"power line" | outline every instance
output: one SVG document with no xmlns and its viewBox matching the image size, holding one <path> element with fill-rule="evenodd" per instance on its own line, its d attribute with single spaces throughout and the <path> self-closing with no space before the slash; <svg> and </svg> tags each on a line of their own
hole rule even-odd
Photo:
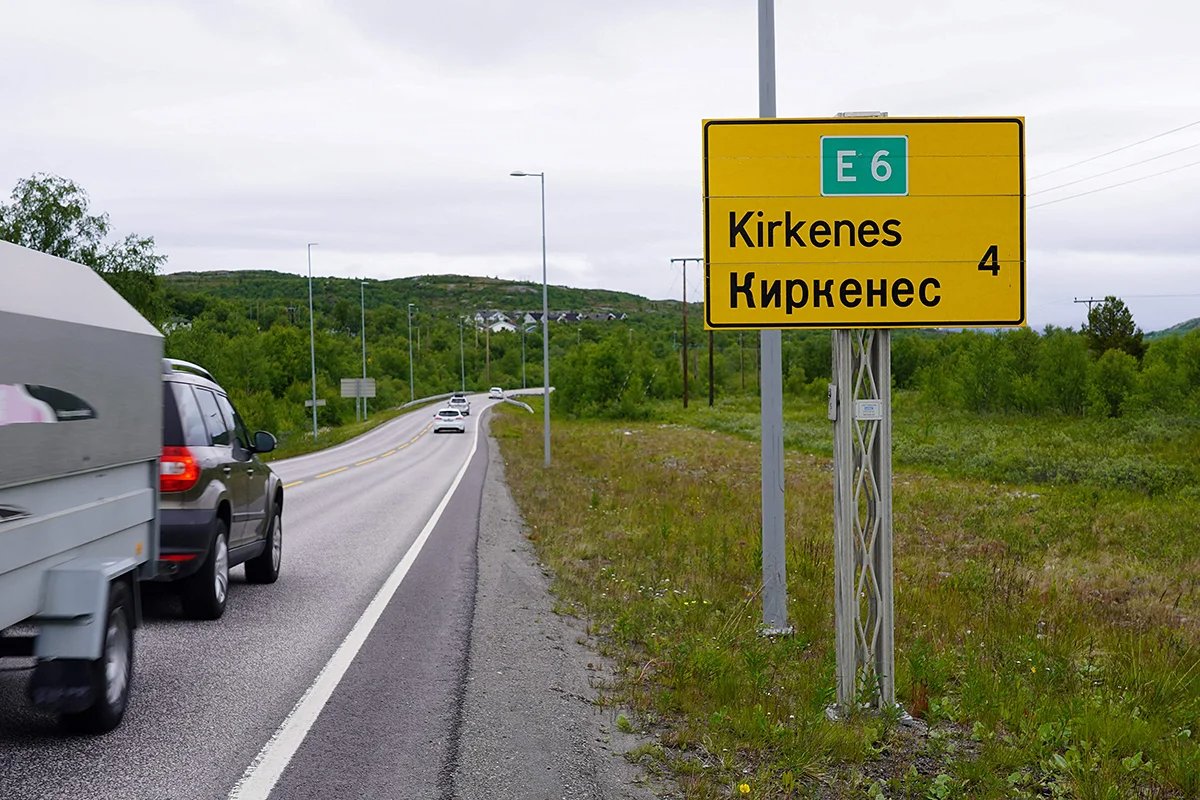
<svg viewBox="0 0 1200 800">
<path fill-rule="evenodd" d="M 1087 163 L 1145 143 L 1200 124 L 1200 119 L 1181 126 L 1106 152 L 1101 154 L 1078 161 L 1031 177 L 1030 180 L 1034 180 Z"/>
<path fill-rule="evenodd" d="M 1117 183 L 1072 195 L 1031 205 L 1029 209 L 1050 205 L 1107 190 L 1127 185 L 1195 166 L 1200 165 L 1200 161 L 1194 161 L 1169 169 Z"/>
<path fill-rule="evenodd" d="M 1031 196 L 1053 191 L 1073 185 L 1084 182 L 1140 165 L 1195 148 L 1200 147 L 1200 143 L 1195 143 L 1182 148 L 1148 158 L 1086 177 L 1030 193 Z"/>
<path fill-rule="evenodd" d="M 1170 298 L 1168 299 L 1185 298 L 1200 297 L 1200 294 L 1192 293 L 1190 294 L 1186 293 L 1184 294 L 1152 294 L 1130 295 L 1122 295 L 1125 297 L 1144 299 L 1150 298 L 1155 299 Z"/>
</svg>

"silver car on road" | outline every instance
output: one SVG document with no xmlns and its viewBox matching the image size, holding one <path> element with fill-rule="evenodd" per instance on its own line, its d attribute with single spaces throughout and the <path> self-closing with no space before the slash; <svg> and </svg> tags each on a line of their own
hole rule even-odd
<svg viewBox="0 0 1200 800">
<path fill-rule="evenodd" d="M 461 412 L 454 408 L 443 408 L 434 415 L 433 432 L 436 433 L 447 431 L 465 433 L 465 420 Z"/>
</svg>

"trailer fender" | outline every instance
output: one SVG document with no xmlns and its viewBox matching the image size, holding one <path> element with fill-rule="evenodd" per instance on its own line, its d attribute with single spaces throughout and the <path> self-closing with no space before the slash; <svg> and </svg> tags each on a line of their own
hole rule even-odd
<svg viewBox="0 0 1200 800">
<path fill-rule="evenodd" d="M 34 654 L 37 659 L 75 659 L 94 660 L 101 656 L 111 582 L 133 573 L 140 565 L 140 560 L 130 557 L 121 559 L 76 559 L 57 566 L 46 572 L 42 610 L 33 620 L 40 628 Z M 130 580 L 136 609 L 138 592 L 137 580 Z"/>
</svg>

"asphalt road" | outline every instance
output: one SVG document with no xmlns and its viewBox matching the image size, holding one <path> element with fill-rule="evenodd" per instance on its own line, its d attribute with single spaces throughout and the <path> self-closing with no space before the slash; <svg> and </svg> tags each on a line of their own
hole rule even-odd
<svg viewBox="0 0 1200 800">
<path fill-rule="evenodd" d="M 245 583 L 240 568 L 234 570 L 227 613 L 215 623 L 183 620 L 174 596 L 151 596 L 146 603 L 146 624 L 138 633 L 133 693 L 124 723 L 111 734 L 90 740 L 62 737 L 52 718 L 31 710 L 23 695 L 28 672 L 0 672 L 0 798 L 225 798 L 319 672 L 433 514 L 472 449 L 480 412 L 489 402 L 475 396 L 467 435 L 430 433 L 431 409 L 416 410 L 344 446 L 271 465 L 285 481 L 283 570 L 279 582 L 264 588 Z M 437 610 L 437 601 L 414 599 L 406 612 L 416 621 Z M 5 661 L 4 668 L 19 667 L 21 662 Z"/>
<path fill-rule="evenodd" d="M 479 427 L 492 401 L 476 396 L 466 435 L 430 433 L 431 408 L 414 411 L 344 446 L 273 464 L 286 483 L 284 565 L 279 583 L 268 587 L 245 584 L 235 569 L 228 611 L 217 623 L 185 621 L 170 593 L 147 597 L 145 626 L 138 634 L 133 698 L 122 727 L 103 737 L 74 739 L 60 734 L 52 719 L 30 710 L 23 696 L 28 673 L 14 660 L 0 674 L 0 798 L 208 798 L 232 800 L 376 798 L 647 800 L 672 793 L 667 785 L 647 786 L 644 776 L 623 757 L 640 740 L 615 728 L 616 710 L 596 706 L 594 684 L 611 679 L 611 666 L 589 649 L 582 624 L 553 614 L 546 576 L 530 547 L 503 475 L 503 461 Z"/>
</svg>

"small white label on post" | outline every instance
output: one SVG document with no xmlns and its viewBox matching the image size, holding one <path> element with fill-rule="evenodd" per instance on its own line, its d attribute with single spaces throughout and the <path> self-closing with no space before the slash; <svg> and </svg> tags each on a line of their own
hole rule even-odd
<svg viewBox="0 0 1200 800">
<path fill-rule="evenodd" d="M 881 420 L 883 417 L 883 406 L 881 400 L 855 400 L 855 419 L 862 420 Z"/>
<path fill-rule="evenodd" d="M 837 421 L 837 388 L 835 384 L 829 384 L 827 392 L 828 398 L 828 407 L 827 416 L 830 421 Z"/>
</svg>

